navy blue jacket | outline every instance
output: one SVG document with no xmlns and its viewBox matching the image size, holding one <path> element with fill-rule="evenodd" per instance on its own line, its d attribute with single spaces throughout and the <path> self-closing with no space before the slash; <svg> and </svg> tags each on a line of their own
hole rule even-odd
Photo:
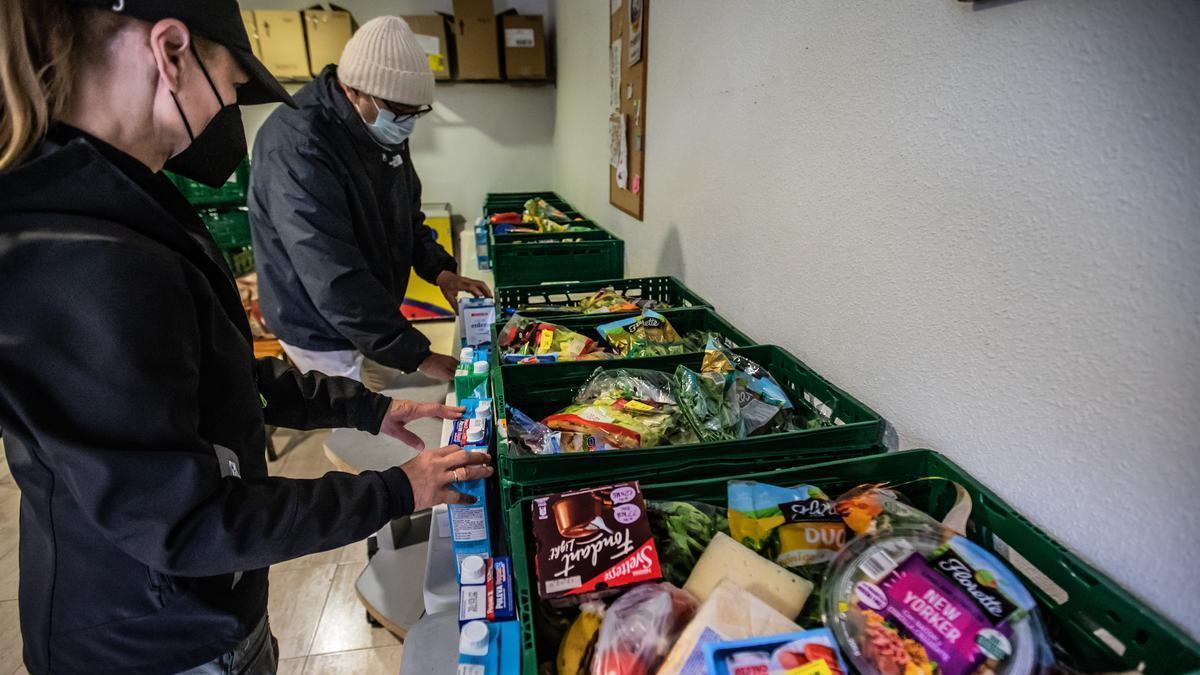
<svg viewBox="0 0 1200 675">
<path fill-rule="evenodd" d="M 249 205 L 262 312 L 266 325 L 285 343 L 315 351 L 356 350 L 384 365 L 412 373 L 430 354 L 429 342 L 399 311 L 406 293 L 411 270 L 433 284 L 441 271 L 456 271 L 456 262 L 437 242 L 421 211 L 421 185 L 411 160 L 408 141 L 395 148 L 380 145 L 368 134 L 362 119 L 339 88 L 335 66 L 329 66 L 294 97 L 299 108 L 278 107 L 262 125 L 253 148 Z"/>
<path fill-rule="evenodd" d="M 302 429 L 345 425 L 377 433 L 389 401 L 346 379 L 300 374 L 277 359 L 254 360 L 250 331 L 234 281 L 203 225 L 169 181 L 94 138 L 59 127 L 29 162 L 0 175 L 0 425 L 12 474 L 21 492 L 19 602 L 25 664 L 31 673 L 174 673 L 214 659 L 245 638 L 267 611 L 268 565 L 364 539 L 391 519 L 412 511 L 412 489 L 400 468 L 357 475 L 334 473 L 312 481 L 267 476 L 264 423 Z"/>
</svg>

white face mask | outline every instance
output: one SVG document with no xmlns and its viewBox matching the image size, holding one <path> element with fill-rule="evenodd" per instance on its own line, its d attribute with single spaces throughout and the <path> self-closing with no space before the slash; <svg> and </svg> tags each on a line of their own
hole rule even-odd
<svg viewBox="0 0 1200 675">
<path fill-rule="evenodd" d="M 389 110 L 383 109 L 376 103 L 373 96 L 371 100 L 377 111 L 377 116 L 374 124 L 368 124 L 363 120 L 368 131 L 376 141 L 382 144 L 393 146 L 401 144 L 410 136 L 414 129 L 416 120 L 415 116 L 408 116 L 402 121 L 397 121 L 395 114 Z"/>
</svg>

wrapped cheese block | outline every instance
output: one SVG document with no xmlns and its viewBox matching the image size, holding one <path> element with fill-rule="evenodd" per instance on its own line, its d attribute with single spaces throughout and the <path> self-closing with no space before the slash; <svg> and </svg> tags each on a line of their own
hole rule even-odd
<svg viewBox="0 0 1200 675">
<path fill-rule="evenodd" d="M 811 582 L 764 558 L 725 534 L 717 532 L 700 558 L 683 588 L 703 602 L 724 578 L 732 579 L 747 591 L 767 604 L 790 620 L 794 620 L 800 613 L 813 589 Z"/>
<path fill-rule="evenodd" d="M 799 631 L 800 627 L 779 613 L 761 599 L 743 589 L 730 579 L 722 579 L 710 592 L 692 620 L 684 630 L 658 670 L 658 675 L 702 675 L 707 672 L 704 643 L 735 640 Z"/>
</svg>

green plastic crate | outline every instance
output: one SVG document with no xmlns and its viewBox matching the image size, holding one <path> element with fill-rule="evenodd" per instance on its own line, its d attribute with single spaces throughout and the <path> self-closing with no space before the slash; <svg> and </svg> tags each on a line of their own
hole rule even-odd
<svg viewBox="0 0 1200 675">
<path fill-rule="evenodd" d="M 700 307 L 713 307 L 706 301 L 676 278 L 667 276 L 620 279 L 611 279 L 585 282 L 551 283 L 536 285 L 510 286 L 496 289 L 497 309 L 500 316 L 505 316 L 523 307 L 542 307 L 576 302 L 610 286 L 632 298 L 645 298 L 667 303 L 673 308 Z M 588 315 L 562 315 L 561 318 Z M 622 316 L 614 313 L 605 316 Z"/>
<path fill-rule="evenodd" d="M 516 212 L 524 213 L 526 201 L 520 201 L 516 202 L 492 202 L 484 205 L 482 210 L 484 215 L 489 216 L 497 213 Z M 550 205 L 567 214 L 577 216 L 581 215 L 575 208 L 565 201 L 557 200 L 546 200 Z"/>
<path fill-rule="evenodd" d="M 693 331 L 716 332 L 732 342 L 735 347 L 745 347 L 759 344 L 710 308 L 687 308 L 660 312 L 671 324 L 680 335 Z M 592 338 L 601 341 L 598 331 L 598 326 L 620 319 L 619 315 L 605 314 L 569 317 L 561 319 L 548 318 L 544 321 L 565 327 Z M 496 368 L 514 369 L 536 367 L 544 367 L 551 364 L 513 364 L 501 365 L 501 357 L 498 347 L 490 351 L 491 368 L 494 372 Z M 637 368 L 644 358 L 616 359 L 590 362 L 595 365 L 621 363 Z M 492 325 L 492 345 L 499 345 L 499 333 L 508 319 L 503 319 Z"/>
<path fill-rule="evenodd" d="M 522 202 L 535 198 L 563 201 L 561 197 L 555 192 L 551 191 L 531 191 L 527 192 L 493 192 L 485 195 L 484 205 L 495 202 Z"/>
<path fill-rule="evenodd" d="M 511 242 L 499 241 L 489 227 L 489 245 L 492 268 L 496 286 L 535 284 L 554 281 L 585 281 L 610 278 L 624 275 L 624 241 L 599 228 L 595 233 L 564 233 L 556 235 L 533 235 L 537 239 L 532 242 L 523 239 Z M 559 239 L 573 239 L 577 241 L 563 241 Z"/>
<path fill-rule="evenodd" d="M 250 246 L 240 248 L 223 250 L 223 253 L 227 263 L 234 277 L 240 277 L 255 271 L 253 250 Z"/>
<path fill-rule="evenodd" d="M 912 450 L 787 469 L 690 481 L 666 482 L 647 476 L 640 483 L 647 499 L 694 500 L 725 505 L 727 480 L 755 480 L 779 485 L 814 484 L 834 496 L 862 483 L 904 481 L 917 477 L 942 477 L 958 482 L 972 495 L 974 508 L 967 529 L 967 537 L 1006 560 L 1036 597 L 1057 654 L 1082 672 L 1136 671 L 1165 675 L 1195 672 L 1200 668 L 1200 645 L 1040 529 L 961 468 L 931 450 Z M 512 558 L 518 612 L 522 627 L 522 673 L 537 674 L 539 662 L 554 660 L 558 645 L 539 642 L 535 626 L 537 596 L 530 522 L 531 497 L 513 504 L 508 511 L 508 544 Z M 903 491 L 915 504 L 940 519 L 954 502 L 954 488 L 944 481 L 925 481 L 923 486 L 906 486 Z M 594 484 L 580 481 L 575 487 L 585 488 Z"/>
<path fill-rule="evenodd" d="M 535 243 L 539 242 L 556 243 L 565 240 L 581 239 L 602 241 L 611 238 L 611 234 L 591 220 L 573 220 L 569 225 L 587 228 L 587 230 L 566 232 L 504 233 L 496 234 L 493 227 L 489 225 L 489 239 L 493 245 L 497 243 Z"/>
<path fill-rule="evenodd" d="M 720 475 L 733 471 L 762 470 L 804 462 L 817 463 L 880 451 L 883 423 L 881 416 L 826 380 L 782 348 L 774 346 L 750 346 L 735 351 L 767 369 L 796 405 L 817 409 L 836 424 L 830 427 L 756 436 L 744 440 L 677 445 L 652 448 L 535 456 L 518 451 L 507 439 L 507 406 L 512 406 L 537 421 L 569 404 L 577 391 L 597 369 L 634 368 L 674 373 L 679 364 L 700 372 L 704 353 L 642 358 L 632 362 L 575 362 L 526 367 L 506 367 L 492 371 L 493 405 L 498 420 L 495 444 L 502 505 L 506 505 L 528 496 L 586 485 L 641 479 L 648 476 L 690 478 L 700 475 Z"/>
<path fill-rule="evenodd" d="M 245 206 L 247 194 L 250 166 L 248 160 L 244 160 L 226 183 L 218 188 L 214 189 L 187 178 L 166 172 L 168 176 L 191 205 L 199 207 L 228 206 Z"/>
<path fill-rule="evenodd" d="M 199 214 L 216 243 L 222 249 L 238 249 L 251 246 L 252 242 L 250 226 L 247 209 L 243 207 L 231 209 L 210 209 L 200 210 Z"/>
</svg>

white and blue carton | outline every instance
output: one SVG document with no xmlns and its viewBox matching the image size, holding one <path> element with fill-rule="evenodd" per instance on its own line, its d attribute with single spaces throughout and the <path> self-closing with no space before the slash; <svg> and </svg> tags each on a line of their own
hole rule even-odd
<svg viewBox="0 0 1200 675">
<path fill-rule="evenodd" d="M 494 675 L 520 673 L 521 642 L 520 626 L 517 622 L 489 623 L 481 621 L 472 621 L 461 627 L 457 671 L 458 675 Z"/>
<path fill-rule="evenodd" d="M 455 482 L 452 487 L 457 491 L 475 498 L 474 504 L 452 504 L 448 507 L 453 547 L 457 572 L 461 576 L 463 559 L 469 556 L 479 556 L 486 559 L 491 559 L 491 552 L 485 479 Z M 450 441 L 470 452 L 487 452 L 491 428 L 491 401 L 466 398 L 459 404 L 467 409 L 463 417 L 455 422 Z"/>
<path fill-rule="evenodd" d="M 462 347 L 478 347 L 490 343 L 492 327 L 496 319 L 494 299 L 481 297 L 463 297 L 458 300 L 459 310 L 459 324 Z"/>
</svg>

